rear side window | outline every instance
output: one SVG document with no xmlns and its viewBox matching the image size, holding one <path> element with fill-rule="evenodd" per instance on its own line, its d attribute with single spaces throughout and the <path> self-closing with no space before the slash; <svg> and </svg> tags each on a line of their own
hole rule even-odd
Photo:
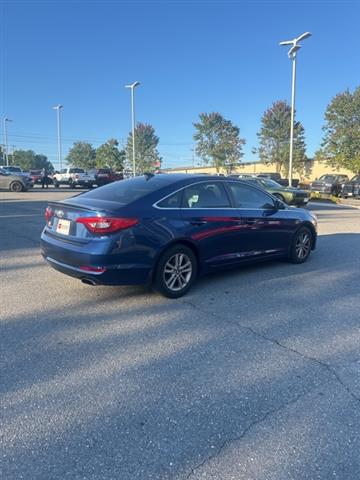
<svg viewBox="0 0 360 480">
<path fill-rule="evenodd" d="M 181 206 L 182 190 L 177 192 L 176 192 L 161 201 L 156 204 L 160 208 L 180 208 Z"/>
<path fill-rule="evenodd" d="M 84 173 L 84 170 L 80 168 L 71 168 L 70 170 L 69 168 L 69 173 Z"/>
<path fill-rule="evenodd" d="M 205 182 L 192 185 L 184 189 L 183 196 L 183 202 L 182 206 L 185 208 L 226 208 L 231 207 L 230 202 L 222 182 Z"/>
<path fill-rule="evenodd" d="M 267 205 L 273 203 L 272 199 L 268 195 L 257 189 L 250 186 L 245 185 L 238 183 L 233 182 L 229 182 L 228 185 L 231 191 L 232 195 L 234 199 L 235 205 L 238 208 L 263 209 Z"/>
<path fill-rule="evenodd" d="M 167 175 L 163 175 L 143 176 L 130 179 L 117 181 L 83 194 L 82 193 L 82 198 L 91 198 L 100 200 L 117 202 L 122 205 L 129 204 L 157 190 L 165 187 L 174 182 L 171 175 Z"/>
</svg>

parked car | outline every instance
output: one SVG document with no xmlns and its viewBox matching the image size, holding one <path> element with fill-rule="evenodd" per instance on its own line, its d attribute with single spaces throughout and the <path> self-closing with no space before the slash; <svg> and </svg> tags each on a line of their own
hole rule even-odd
<svg viewBox="0 0 360 480">
<path fill-rule="evenodd" d="M 26 188 L 32 188 L 34 184 L 34 183 L 29 173 L 30 172 L 24 172 L 21 168 L 20 166 L 16 166 L 11 165 L 7 166 L 0 166 L 0 170 L 1 169 L 17 176 L 21 176 L 26 178 L 26 182 L 25 183 L 29 186 Z"/>
<path fill-rule="evenodd" d="M 342 190 L 342 184 L 346 183 L 349 179 L 347 175 L 341 174 L 325 174 L 321 176 L 321 177 L 310 184 L 310 189 L 312 192 L 330 194 L 338 197 Z"/>
<path fill-rule="evenodd" d="M 345 198 L 351 197 L 360 198 L 360 175 L 355 175 L 352 179 L 347 182 L 342 184 L 341 195 L 344 199 Z"/>
<path fill-rule="evenodd" d="M 100 169 L 95 169 L 88 172 L 93 174 L 95 178 L 95 182 L 97 186 L 102 186 L 115 181 L 122 180 L 123 178 L 123 174 L 114 172 L 109 168 L 98 168 Z"/>
<path fill-rule="evenodd" d="M 276 172 L 264 172 L 266 173 L 261 173 L 257 175 L 258 177 L 263 178 L 267 178 L 275 181 L 281 185 L 284 186 L 289 186 L 289 179 L 287 178 L 282 178 L 280 173 Z M 299 179 L 292 179 L 292 187 L 298 187 L 299 181 Z"/>
<path fill-rule="evenodd" d="M 53 185 L 57 188 L 61 185 L 66 185 L 73 189 L 77 186 L 91 188 L 95 183 L 95 175 L 85 172 L 85 170 L 81 168 L 73 167 L 69 167 L 60 170 L 60 172 L 53 174 Z"/>
<path fill-rule="evenodd" d="M 291 187 L 285 187 L 272 180 L 268 178 L 254 177 L 248 177 L 243 180 L 252 183 L 262 188 L 276 197 L 283 202 L 289 205 L 294 205 L 299 207 L 307 205 L 310 199 L 310 194 L 306 191 Z"/>
<path fill-rule="evenodd" d="M 26 191 L 33 186 L 30 177 L 25 176 L 10 172 L 1 168 L 0 169 L 0 188 L 3 189 L 10 190 L 16 192 Z"/>
<path fill-rule="evenodd" d="M 29 174 L 32 179 L 35 185 L 36 184 L 41 184 L 41 170 L 31 170 L 30 169 Z"/>
<path fill-rule="evenodd" d="M 307 210 L 290 208 L 255 185 L 232 178 L 181 174 L 150 174 L 113 183 L 60 202 L 49 202 L 45 212 L 46 224 L 41 236 L 42 255 L 52 267 L 63 273 L 79 279 L 85 284 L 122 285 L 151 283 L 159 292 L 170 298 L 177 298 L 185 294 L 191 287 L 198 275 L 216 271 L 222 267 L 233 267 L 244 263 L 285 257 L 294 263 L 304 263 L 315 247 L 317 236 L 317 218 Z"/>
</svg>

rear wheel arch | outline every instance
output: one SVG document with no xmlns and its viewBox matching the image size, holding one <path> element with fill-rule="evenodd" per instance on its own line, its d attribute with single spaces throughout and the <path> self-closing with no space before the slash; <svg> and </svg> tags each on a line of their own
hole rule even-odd
<svg viewBox="0 0 360 480">
<path fill-rule="evenodd" d="M 197 261 L 198 272 L 200 269 L 200 256 L 198 248 L 190 241 L 189 241 L 185 239 L 174 239 L 174 240 L 164 246 L 161 250 L 157 255 L 150 275 L 150 281 L 152 281 L 159 261 L 162 256 L 165 252 L 171 248 L 172 248 L 177 245 L 183 245 L 191 249 L 194 254 Z"/>
</svg>

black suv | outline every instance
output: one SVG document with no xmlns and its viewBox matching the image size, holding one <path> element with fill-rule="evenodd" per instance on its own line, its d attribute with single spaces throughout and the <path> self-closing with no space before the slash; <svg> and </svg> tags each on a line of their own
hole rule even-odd
<svg viewBox="0 0 360 480">
<path fill-rule="evenodd" d="M 341 192 L 343 184 L 349 181 L 348 176 L 343 174 L 325 174 L 321 176 L 321 177 L 310 184 L 310 190 L 314 192 L 323 193 L 339 196 Z"/>
<path fill-rule="evenodd" d="M 345 198 L 351 197 L 360 198 L 360 174 L 354 176 L 351 180 L 347 182 L 342 185 L 341 195 L 344 199 Z"/>
</svg>

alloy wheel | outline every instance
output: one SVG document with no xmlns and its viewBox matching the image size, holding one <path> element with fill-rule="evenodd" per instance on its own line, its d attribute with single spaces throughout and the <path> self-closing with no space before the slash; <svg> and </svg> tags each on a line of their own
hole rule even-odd
<svg viewBox="0 0 360 480">
<path fill-rule="evenodd" d="M 184 289 L 189 283 L 191 279 L 193 271 L 192 263 L 189 257 L 184 253 L 177 253 L 170 257 L 166 263 L 163 270 L 163 279 L 165 284 L 168 289 L 172 291 L 177 292 Z"/>
<path fill-rule="evenodd" d="M 295 249 L 296 255 L 299 260 L 303 260 L 309 255 L 311 248 L 311 238 L 308 232 L 307 231 L 304 231 L 300 232 L 296 240 Z"/>
</svg>

